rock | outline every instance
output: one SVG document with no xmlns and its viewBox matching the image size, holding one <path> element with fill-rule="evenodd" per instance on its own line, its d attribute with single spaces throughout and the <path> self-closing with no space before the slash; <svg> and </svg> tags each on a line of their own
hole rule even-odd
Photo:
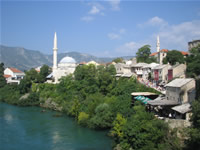
<svg viewBox="0 0 200 150">
<path fill-rule="evenodd" d="M 19 100 L 27 99 L 30 94 L 31 93 L 26 93 L 25 95 L 21 96 Z"/>
<path fill-rule="evenodd" d="M 41 103 L 40 106 L 46 108 L 52 109 L 58 111 L 62 111 L 62 107 L 59 107 L 57 103 L 56 103 L 50 98 L 48 98 L 48 99 L 43 102 L 45 103 Z"/>
</svg>

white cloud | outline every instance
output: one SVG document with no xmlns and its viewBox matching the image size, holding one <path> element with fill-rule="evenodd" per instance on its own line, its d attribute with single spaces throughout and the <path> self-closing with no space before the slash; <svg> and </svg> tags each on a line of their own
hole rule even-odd
<svg viewBox="0 0 200 150">
<path fill-rule="evenodd" d="M 92 8 L 89 12 L 89 14 L 98 14 L 100 12 L 100 8 L 99 10 L 96 6 L 92 6 Z"/>
<path fill-rule="evenodd" d="M 119 31 L 120 34 L 124 34 L 126 31 L 127 30 L 123 28 L 122 27 Z"/>
<path fill-rule="evenodd" d="M 137 43 L 133 41 L 129 41 L 131 42 L 127 42 L 120 46 L 115 49 L 116 53 L 118 53 L 120 55 L 125 55 L 123 56 L 127 55 L 131 55 L 131 56 L 135 55 L 135 54 L 141 46 L 146 45 L 144 44 Z"/>
<path fill-rule="evenodd" d="M 108 38 L 112 40 L 119 39 L 121 38 L 122 34 L 125 34 L 126 30 L 127 29 L 122 28 L 120 29 L 118 29 L 120 30 L 116 32 L 118 33 L 109 33 L 107 34 Z"/>
<path fill-rule="evenodd" d="M 170 46 L 170 49 L 187 50 L 188 48 L 188 42 L 195 39 L 199 39 L 200 37 L 200 20 L 198 20 L 194 21 L 185 22 L 175 25 L 169 25 L 165 28 L 164 28 L 157 33 L 160 35 L 161 42 L 161 47 L 164 46 L 163 48 L 169 48 Z"/>
<path fill-rule="evenodd" d="M 90 16 L 85 16 L 81 18 L 82 21 L 89 22 L 93 20 L 94 20 L 94 18 Z"/>
<path fill-rule="evenodd" d="M 107 37 L 108 36 L 111 40 L 117 39 L 120 39 L 120 35 L 118 34 L 112 33 L 108 33 Z"/>
<path fill-rule="evenodd" d="M 136 47 L 136 43 L 132 41 L 132 42 L 125 43 L 124 46 L 126 49 L 132 50 Z"/>
<path fill-rule="evenodd" d="M 156 16 L 152 18 L 151 18 L 146 22 L 142 24 L 137 25 L 140 27 L 154 26 L 162 28 L 166 27 L 168 24 L 165 20 L 157 16 Z"/>
<path fill-rule="evenodd" d="M 120 0 L 109 0 L 110 6 L 111 4 L 111 9 L 115 11 L 116 11 L 120 10 L 119 4 L 120 6 Z"/>
</svg>

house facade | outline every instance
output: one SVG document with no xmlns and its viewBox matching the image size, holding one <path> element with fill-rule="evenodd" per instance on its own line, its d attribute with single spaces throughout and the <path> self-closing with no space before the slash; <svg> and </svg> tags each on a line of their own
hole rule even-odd
<svg viewBox="0 0 200 150">
<path fill-rule="evenodd" d="M 169 81 L 175 78 L 185 78 L 186 66 L 185 64 L 177 64 L 173 66 L 168 69 L 168 81 Z"/>
<path fill-rule="evenodd" d="M 25 73 L 15 68 L 6 68 L 4 71 L 4 76 L 6 79 L 8 84 L 9 83 L 14 83 L 19 84 L 21 79 L 23 79 L 23 78 L 25 75 Z"/>
</svg>

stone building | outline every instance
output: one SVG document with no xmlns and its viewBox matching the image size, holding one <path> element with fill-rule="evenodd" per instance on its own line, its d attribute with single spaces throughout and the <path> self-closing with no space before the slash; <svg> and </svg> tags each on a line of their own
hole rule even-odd
<svg viewBox="0 0 200 150">
<path fill-rule="evenodd" d="M 168 70 L 168 81 L 169 81 L 175 78 L 185 78 L 186 66 L 185 64 L 177 64 L 173 66 L 171 66 Z"/>
<path fill-rule="evenodd" d="M 176 79 L 166 85 L 166 96 L 167 100 L 171 100 L 176 101 L 180 104 L 187 103 L 191 103 L 195 98 L 195 80 L 191 78 L 185 78 L 183 79 L 179 78 L 177 79 Z"/>
<path fill-rule="evenodd" d="M 199 43 L 200 45 L 200 40 L 194 40 L 190 42 L 188 42 L 188 48 L 189 52 L 193 47 L 196 47 Z"/>
<path fill-rule="evenodd" d="M 166 96 L 162 97 L 159 97 L 154 100 L 150 101 L 147 102 L 148 107 L 150 110 L 155 112 L 158 116 L 165 117 L 173 118 L 178 119 L 184 119 L 189 120 L 191 109 L 191 103 L 194 99 L 195 101 L 195 80 L 191 78 L 180 79 L 180 78 L 172 81 L 166 85 Z"/>
<path fill-rule="evenodd" d="M 152 74 L 154 81 L 158 83 L 165 82 L 166 83 L 168 78 L 167 74 L 168 76 L 168 68 L 172 67 L 168 64 L 164 64 L 166 65 L 159 65 L 153 68 L 152 70 Z"/>
</svg>

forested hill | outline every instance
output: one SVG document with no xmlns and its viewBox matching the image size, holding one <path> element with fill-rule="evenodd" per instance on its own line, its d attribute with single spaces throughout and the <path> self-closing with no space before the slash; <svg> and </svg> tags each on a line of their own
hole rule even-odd
<svg viewBox="0 0 200 150">
<path fill-rule="evenodd" d="M 44 54 L 39 51 L 33 50 L 29 50 L 22 47 L 11 47 L 0 45 L 0 62 L 3 62 L 5 65 L 5 67 L 15 67 L 23 71 L 26 70 L 40 66 L 44 64 L 51 66 L 52 66 L 52 62 L 53 56 L 51 55 Z M 68 56 L 69 56 L 73 58 L 77 61 L 77 63 L 84 61 L 87 62 L 93 60 L 99 63 L 104 63 L 112 61 L 114 58 L 109 57 L 99 58 L 95 56 L 87 54 L 83 54 L 78 52 L 70 52 L 66 53 L 58 53 L 58 63 L 63 57 Z M 134 56 L 127 56 L 122 58 L 129 59 L 133 57 Z"/>
</svg>

